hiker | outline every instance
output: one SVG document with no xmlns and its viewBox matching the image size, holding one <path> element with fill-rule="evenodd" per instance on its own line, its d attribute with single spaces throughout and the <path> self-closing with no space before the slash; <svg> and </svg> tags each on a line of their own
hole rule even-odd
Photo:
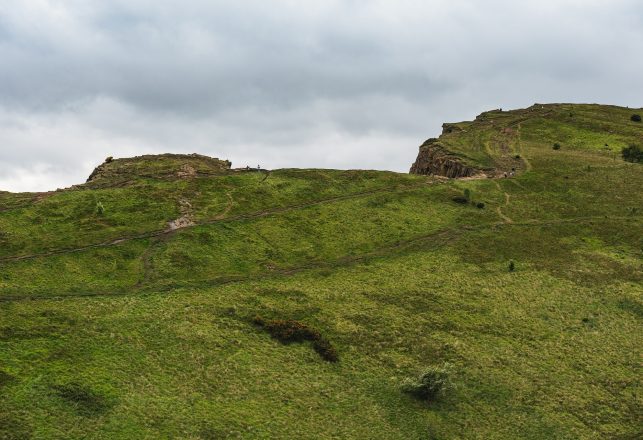
<svg viewBox="0 0 643 440">
<path fill-rule="evenodd" d="M 504 178 L 507 178 L 508 176 L 507 172 L 504 172 Z"/>
<path fill-rule="evenodd" d="M 260 171 L 260 166 L 258 163 L 257 168 L 257 170 Z"/>
<path fill-rule="evenodd" d="M 246 165 L 246 170 L 249 171 L 250 169 L 249 165 Z"/>
</svg>

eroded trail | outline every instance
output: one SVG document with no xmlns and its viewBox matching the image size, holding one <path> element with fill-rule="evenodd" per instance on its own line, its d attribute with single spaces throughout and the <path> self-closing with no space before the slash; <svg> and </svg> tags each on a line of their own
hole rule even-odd
<svg viewBox="0 0 643 440">
<path fill-rule="evenodd" d="M 502 206 L 500 205 L 496 207 L 496 211 L 500 218 L 502 219 L 503 223 L 509 224 L 513 224 L 513 220 L 502 212 Z M 510 202 L 510 194 L 506 192 L 504 192 L 500 185 L 496 180 L 494 183 L 499 191 L 503 191 L 503 192 L 505 200 L 504 207 L 508 207 Z"/>
</svg>

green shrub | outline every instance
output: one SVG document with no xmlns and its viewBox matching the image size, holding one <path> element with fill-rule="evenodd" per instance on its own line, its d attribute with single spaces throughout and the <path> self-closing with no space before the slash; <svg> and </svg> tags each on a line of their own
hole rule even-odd
<svg viewBox="0 0 643 440">
<path fill-rule="evenodd" d="M 313 349 L 324 359 L 330 362 L 337 362 L 339 358 L 335 348 L 331 345 L 329 341 L 325 340 L 317 330 L 308 326 L 301 322 L 293 320 L 266 320 L 257 315 L 253 320 L 253 323 L 265 329 L 274 338 L 285 344 L 297 342 L 311 341 Z"/>
<path fill-rule="evenodd" d="M 515 264 L 513 260 L 511 260 L 508 265 L 508 268 L 509 272 L 514 272 L 515 270 Z"/>
<path fill-rule="evenodd" d="M 552 150 L 560 150 L 561 146 L 559 143 L 554 143 L 552 148 L 554 149 Z"/>
<path fill-rule="evenodd" d="M 485 203 L 481 202 L 478 202 L 476 205 L 477 208 L 479 209 L 483 209 L 485 207 Z"/>
<path fill-rule="evenodd" d="M 634 122 L 641 122 L 642 120 L 641 116 L 638 114 L 633 114 L 630 119 Z"/>
<path fill-rule="evenodd" d="M 637 163 L 643 161 L 643 150 L 639 146 L 635 145 L 631 145 L 623 148 L 621 153 L 624 160 L 628 162 Z"/>
<path fill-rule="evenodd" d="M 105 210 L 104 205 L 100 201 L 96 203 L 96 212 L 97 214 L 102 216 L 104 214 Z"/>
<path fill-rule="evenodd" d="M 455 388 L 455 386 L 451 379 L 451 365 L 445 362 L 442 366 L 433 366 L 428 368 L 417 378 L 407 378 L 403 383 L 401 389 L 406 393 L 410 394 L 419 399 L 429 401 L 433 401 L 445 395 L 451 390 Z"/>
<path fill-rule="evenodd" d="M 471 191 L 467 188 L 468 189 L 464 189 L 463 194 L 466 200 L 469 201 L 471 198 Z"/>
</svg>

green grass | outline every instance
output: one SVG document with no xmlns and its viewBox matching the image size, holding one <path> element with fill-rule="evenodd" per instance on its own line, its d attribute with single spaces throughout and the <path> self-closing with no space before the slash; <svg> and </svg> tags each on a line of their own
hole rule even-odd
<svg viewBox="0 0 643 440">
<path fill-rule="evenodd" d="M 375 171 L 277 170 L 269 173 L 222 171 L 210 162 L 189 161 L 199 174 L 182 180 L 172 172 L 184 162 L 163 156 L 147 168 L 145 160 L 116 162 L 115 172 L 84 186 L 47 194 L 0 194 L 0 438 L 400 438 L 569 439 L 636 438 L 640 435 L 643 243 L 642 166 L 621 161 L 618 146 L 641 140 L 643 128 L 628 120 L 633 110 L 606 106 L 553 105 L 540 109 L 487 113 L 440 140 L 478 166 L 503 166 L 520 153 L 520 174 L 512 179 L 448 180 Z M 338 353 L 339 362 L 326 362 L 309 344 L 283 344 L 253 322 L 257 315 L 272 320 L 295 321 L 321 335 Z M 402 391 L 404 381 L 448 361 L 456 388 L 434 402 L 423 402 Z M 168 222 L 182 215 L 182 200 L 190 202 L 191 227 L 165 233 Z M 484 209 L 451 201 L 466 190 Z M 95 209 L 99 200 L 106 209 L 100 216 Z"/>
</svg>

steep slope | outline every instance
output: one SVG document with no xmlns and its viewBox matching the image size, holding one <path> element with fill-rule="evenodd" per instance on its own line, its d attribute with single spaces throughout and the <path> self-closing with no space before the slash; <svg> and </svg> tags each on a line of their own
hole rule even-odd
<svg viewBox="0 0 643 440">
<path fill-rule="evenodd" d="M 493 176 L 516 165 L 517 175 L 511 178 L 453 179 L 390 172 L 286 169 L 263 172 L 228 169 L 227 163 L 194 156 L 150 156 L 106 163 L 88 183 L 52 193 L 0 193 L 0 438 L 569 438 L 636 438 L 640 432 L 640 355 L 643 265 L 643 165 L 624 162 L 618 154 L 622 145 L 643 144 L 643 126 L 629 119 L 634 110 L 608 106 L 552 105 L 541 108 L 486 113 L 473 122 L 448 125 L 437 142 L 446 155 Z M 422 402 L 400 391 L 403 380 L 447 361 L 457 389 L 433 402 Z M 296 320 L 312 339 L 284 344 L 265 329 L 272 321 L 283 324 Z M 320 355 L 319 340 L 336 350 L 336 363 Z M 178 175 L 187 165 L 196 171 Z"/>
</svg>

